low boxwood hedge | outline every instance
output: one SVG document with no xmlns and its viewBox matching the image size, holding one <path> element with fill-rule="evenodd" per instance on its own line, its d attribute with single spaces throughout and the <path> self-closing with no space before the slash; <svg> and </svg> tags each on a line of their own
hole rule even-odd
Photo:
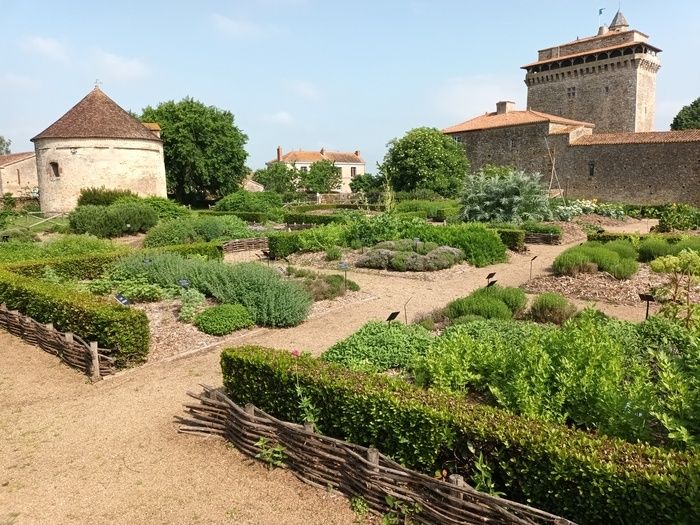
<svg viewBox="0 0 700 525">
<path fill-rule="evenodd" d="M 124 367 L 144 361 L 148 353 L 149 337 L 148 320 L 144 312 L 124 307 L 115 303 L 108 303 L 88 293 L 78 292 L 56 284 L 21 275 L 2 268 L 0 272 L 0 302 L 5 302 L 10 309 L 15 309 L 43 323 L 53 323 L 58 330 L 73 332 L 86 340 L 97 341 L 103 348 L 114 349 L 117 367 Z"/>
<path fill-rule="evenodd" d="M 299 232 L 273 232 L 268 235 L 268 247 L 271 259 L 282 259 L 296 252 L 300 249 L 299 236 Z"/>
<path fill-rule="evenodd" d="M 289 212 L 290 213 L 285 213 L 284 218 L 285 223 L 290 224 L 330 224 L 344 221 L 344 217 L 341 215 L 318 215 L 305 213 Z"/>
<path fill-rule="evenodd" d="M 508 497 L 564 516 L 580 523 L 660 523 L 687 524 L 700 522 L 700 459 L 688 454 L 596 436 L 562 426 L 516 416 L 506 411 L 471 402 L 460 396 L 421 389 L 402 380 L 374 374 L 363 374 L 305 356 L 295 357 L 287 352 L 254 347 L 224 350 L 221 359 L 224 385 L 230 397 L 237 403 L 251 403 L 281 419 L 301 421 L 303 414 L 299 400 L 299 388 L 317 410 L 317 424 L 322 433 L 366 446 L 372 445 L 409 467 L 429 473 L 445 468 L 469 475 L 475 460 L 474 450 L 482 454 L 491 471 L 495 487 Z"/>
<path fill-rule="evenodd" d="M 267 213 L 261 212 L 227 211 L 201 210 L 196 213 L 202 216 L 222 216 L 231 215 L 236 216 L 245 221 L 251 223 L 264 223 L 270 220 L 273 220 Z"/>
<path fill-rule="evenodd" d="M 517 229 L 495 228 L 501 240 L 506 247 L 512 251 L 521 252 L 525 250 L 525 231 Z"/>
</svg>

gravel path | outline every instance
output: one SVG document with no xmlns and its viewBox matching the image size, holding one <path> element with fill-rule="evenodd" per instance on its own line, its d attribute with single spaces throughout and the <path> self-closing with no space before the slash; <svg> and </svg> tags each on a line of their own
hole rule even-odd
<svg viewBox="0 0 700 525">
<path fill-rule="evenodd" d="M 129 370 L 92 386 L 85 377 L 59 363 L 57 359 L 0 331 L 0 437 L 0 524 L 126 523 L 231 524 L 353 524 L 356 520 L 345 499 L 307 486 L 283 470 L 268 471 L 218 440 L 179 435 L 172 416 L 182 413 L 182 404 L 188 401 L 186 390 L 197 390 L 199 383 L 221 386 L 218 346 Z M 533 276 L 545 275 L 555 256 L 568 246 L 533 246 L 529 254 L 511 255 L 511 262 L 481 269 L 471 268 L 453 277 L 434 282 L 349 272 L 348 277 L 359 283 L 363 291 L 373 295 L 366 300 L 326 311 L 295 328 L 280 330 L 256 330 L 243 335 L 237 342 L 311 351 L 316 354 L 353 332 L 370 319 L 385 319 L 388 314 L 407 305 L 409 321 L 420 312 L 432 310 L 485 284 L 487 274 L 494 271 L 500 285 L 521 285 L 529 279 L 531 256 L 538 255 L 533 265 Z"/>
</svg>

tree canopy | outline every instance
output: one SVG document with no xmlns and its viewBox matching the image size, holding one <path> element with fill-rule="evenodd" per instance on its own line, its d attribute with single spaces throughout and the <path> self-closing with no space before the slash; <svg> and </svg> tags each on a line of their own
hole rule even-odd
<svg viewBox="0 0 700 525">
<path fill-rule="evenodd" d="M 336 167 L 333 162 L 326 160 L 322 160 L 313 163 L 307 172 L 302 171 L 299 173 L 300 179 L 299 183 L 307 192 L 328 193 L 339 188 L 342 182 L 342 176 L 339 167 Z"/>
<path fill-rule="evenodd" d="M 247 154 L 244 148 L 248 138 L 234 123 L 234 116 L 231 112 L 210 106 L 188 97 L 178 102 L 171 101 L 163 102 L 154 108 L 149 106 L 144 109 L 140 118 L 145 122 L 157 122 L 160 126 L 163 143 L 168 192 L 174 194 L 177 200 L 184 203 L 193 203 L 200 202 L 208 198 L 218 198 L 236 190 L 245 177 L 246 173 L 245 162 Z"/>
<path fill-rule="evenodd" d="M 671 124 L 671 130 L 677 130 L 700 129 L 700 96 L 688 105 L 684 106 L 674 118 Z"/>
<path fill-rule="evenodd" d="M 350 182 L 350 188 L 353 193 L 366 192 L 364 193 L 378 192 L 382 190 L 383 182 L 383 177 L 373 175 L 369 173 L 364 173 L 366 174 L 359 175 L 353 178 Z"/>
<path fill-rule="evenodd" d="M 0 155 L 6 155 L 11 153 L 10 147 L 11 145 L 11 140 L 7 139 L 6 139 L 2 136 L 0 136 Z"/>
<path fill-rule="evenodd" d="M 459 192 L 469 169 L 469 163 L 462 147 L 451 138 L 435 128 L 422 127 L 410 130 L 401 139 L 394 139 L 387 144 L 388 149 L 380 170 L 388 176 L 395 191 L 411 191 L 419 189 L 432 190 L 444 196 L 453 196 Z"/>
<path fill-rule="evenodd" d="M 266 168 L 255 171 L 253 175 L 253 180 L 263 185 L 266 191 L 270 191 L 280 193 L 293 192 L 297 189 L 299 174 L 298 170 L 282 162 L 272 162 Z"/>
</svg>

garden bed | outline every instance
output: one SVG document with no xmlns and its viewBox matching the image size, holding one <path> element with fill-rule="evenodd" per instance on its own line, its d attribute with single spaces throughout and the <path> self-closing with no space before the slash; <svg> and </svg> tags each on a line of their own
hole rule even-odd
<svg viewBox="0 0 700 525">
<path fill-rule="evenodd" d="M 586 300 L 603 301 L 613 304 L 628 305 L 640 305 L 639 293 L 649 293 L 652 288 L 663 286 L 669 283 L 669 275 L 652 272 L 647 264 L 641 264 L 638 272 L 629 279 L 619 280 L 604 272 L 588 273 L 582 273 L 575 276 L 550 276 L 535 278 L 521 287 L 528 293 L 557 292 L 569 297 Z M 696 300 L 700 299 L 700 295 L 696 293 Z"/>
</svg>

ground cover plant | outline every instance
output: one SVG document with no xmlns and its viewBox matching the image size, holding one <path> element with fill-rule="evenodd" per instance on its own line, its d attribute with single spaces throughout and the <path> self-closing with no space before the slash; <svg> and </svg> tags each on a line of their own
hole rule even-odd
<svg viewBox="0 0 700 525">
<path fill-rule="evenodd" d="M 493 318 L 502 319 L 510 319 L 523 313 L 527 300 L 526 295 L 521 289 L 512 287 L 501 287 L 497 285 L 477 289 L 466 297 L 456 299 L 448 304 L 441 313 L 453 324 L 457 324 L 475 319 L 489 319 Z"/>
<path fill-rule="evenodd" d="M 578 246 L 567 249 L 556 258 L 553 263 L 553 269 L 556 275 L 576 275 L 580 273 L 593 273 L 597 271 L 605 271 L 617 279 L 628 279 L 638 271 L 637 251 L 629 241 L 617 241 L 605 244 L 595 241 L 590 241 Z"/>
<path fill-rule="evenodd" d="M 413 271 L 417 272 L 442 270 L 450 267 L 464 260 L 464 254 L 460 249 L 447 246 L 439 246 L 435 243 L 415 241 L 410 239 L 401 239 L 394 241 L 385 241 L 376 245 L 361 257 L 355 264 L 360 267 L 380 269 L 388 269 L 396 271 Z"/>
<path fill-rule="evenodd" d="M 51 258 L 113 252 L 123 249 L 114 245 L 110 241 L 87 235 L 66 235 L 55 239 L 48 240 L 44 242 L 23 242 L 13 241 L 0 244 L 0 264 Z"/>
<path fill-rule="evenodd" d="M 312 300 L 307 291 L 297 283 L 284 279 L 273 269 L 258 263 L 229 264 L 214 260 L 204 260 L 200 258 L 188 258 L 175 254 L 164 253 L 147 255 L 137 254 L 118 260 L 107 272 L 106 277 L 120 281 L 136 280 L 141 279 L 164 288 L 177 287 L 183 280 L 187 280 L 188 286 L 224 304 L 241 304 L 249 310 L 255 323 L 262 326 L 282 327 L 298 325 L 308 313 Z"/>
<path fill-rule="evenodd" d="M 433 334 L 419 325 L 405 325 L 398 322 L 390 322 L 370 321 L 349 337 L 336 343 L 323 354 L 322 359 L 326 361 L 338 363 L 352 369 L 378 372 L 394 368 L 409 368 L 416 358 L 423 355 L 434 338 Z"/>
<path fill-rule="evenodd" d="M 225 350 L 221 357 L 224 385 L 229 396 L 239 404 L 252 403 L 278 418 L 300 422 L 306 417 L 300 403 L 300 391 L 316 410 L 316 423 L 326 434 L 366 446 L 373 445 L 408 467 L 432 474 L 443 469 L 472 478 L 481 453 L 481 466 L 490 472 L 494 489 L 513 499 L 550 511 L 581 523 L 609 523 L 612 515 L 621 523 L 633 524 L 646 522 L 651 514 L 657 523 L 693 523 L 700 515 L 699 463 L 697 456 L 623 441 L 569 429 L 562 425 L 517 416 L 508 411 L 473 402 L 458 394 L 419 388 L 398 377 L 354 371 L 307 356 L 295 357 L 288 352 L 252 347 Z"/>
<path fill-rule="evenodd" d="M 566 202 L 562 199 L 552 199 L 551 205 L 555 219 L 568 222 L 581 215 L 588 214 L 594 214 L 621 220 L 625 217 L 625 208 L 622 204 L 606 203 L 599 203 L 594 200 L 585 200 L 581 199 Z"/>
<path fill-rule="evenodd" d="M 239 190 L 225 196 L 215 204 L 213 210 L 219 212 L 231 212 L 249 214 L 261 214 L 269 220 L 281 220 L 283 216 L 282 205 L 283 205 L 281 196 L 276 193 L 267 191 L 263 192 L 249 192 L 245 190 Z"/>
<path fill-rule="evenodd" d="M 547 292 L 539 295 L 535 298 L 529 310 L 529 317 L 534 321 L 540 323 L 551 323 L 561 325 L 576 313 L 576 307 L 566 299 L 563 295 L 553 292 Z"/>
<path fill-rule="evenodd" d="M 68 217 L 70 231 L 74 233 L 87 233 L 103 238 L 110 238 L 125 235 L 146 232 L 158 223 L 158 213 L 147 204 L 137 200 L 129 201 L 117 201 L 107 206 L 87 205 L 79 206 L 72 211 Z"/>
<path fill-rule="evenodd" d="M 250 313 L 244 306 L 237 304 L 224 304 L 208 308 L 195 316 L 194 320 L 194 325 L 201 331 L 210 335 L 219 336 L 226 335 L 238 330 L 252 326 L 254 322 Z"/>
<path fill-rule="evenodd" d="M 162 222 L 150 230 L 144 240 L 144 247 L 154 247 L 221 240 L 229 240 L 243 238 L 251 238 L 257 234 L 249 229 L 244 221 L 236 216 L 226 215 L 222 216 L 191 216 L 174 219 Z"/>
<path fill-rule="evenodd" d="M 665 232 L 676 230 L 691 230 L 700 229 L 700 208 L 683 204 L 673 204 L 663 209 L 659 215 L 659 220 L 658 231 Z"/>
</svg>

